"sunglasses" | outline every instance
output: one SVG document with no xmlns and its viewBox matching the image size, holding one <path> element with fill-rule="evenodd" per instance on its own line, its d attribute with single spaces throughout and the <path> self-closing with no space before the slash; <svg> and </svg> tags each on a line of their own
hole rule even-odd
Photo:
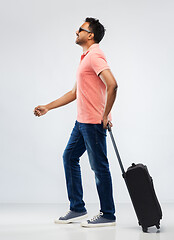
<svg viewBox="0 0 174 240">
<path fill-rule="evenodd" d="M 81 31 L 85 31 L 89 33 L 93 33 L 92 32 L 86 29 L 80 27 L 78 31 L 79 31 L 80 34 Z"/>
</svg>

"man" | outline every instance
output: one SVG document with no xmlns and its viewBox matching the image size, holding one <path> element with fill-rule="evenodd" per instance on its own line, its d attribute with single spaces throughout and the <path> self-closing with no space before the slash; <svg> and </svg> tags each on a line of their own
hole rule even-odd
<svg viewBox="0 0 174 240">
<path fill-rule="evenodd" d="M 86 227 L 111 226 L 116 224 L 115 209 L 112 190 L 112 183 L 107 156 L 106 139 L 107 123 L 112 127 L 110 112 L 116 97 L 117 84 L 115 79 L 110 70 L 105 57 L 102 51 L 99 47 L 99 43 L 103 38 L 105 31 L 104 27 L 97 19 L 91 18 L 86 18 L 84 24 L 76 32 L 76 44 L 80 45 L 83 49 L 83 53 L 77 73 L 77 79 L 74 88 L 58 99 L 46 105 L 38 106 L 34 109 L 34 114 L 38 117 L 45 114 L 50 110 L 67 104 L 77 99 L 77 119 L 69 140 L 63 155 L 63 159 L 66 181 L 68 196 L 70 203 L 70 210 L 63 216 L 55 220 L 55 223 L 70 223 L 87 217 L 87 212 L 83 198 L 83 192 L 81 178 L 81 174 L 79 162 L 81 155 L 87 150 L 90 165 L 95 174 L 95 180 L 100 202 L 100 213 L 91 219 L 81 223 L 81 226 Z"/>
</svg>

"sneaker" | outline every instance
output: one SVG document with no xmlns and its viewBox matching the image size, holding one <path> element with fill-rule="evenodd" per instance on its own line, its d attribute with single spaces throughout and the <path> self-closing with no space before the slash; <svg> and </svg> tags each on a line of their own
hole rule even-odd
<svg viewBox="0 0 174 240">
<path fill-rule="evenodd" d="M 59 218 L 54 220 L 56 221 L 53 222 L 58 223 L 69 223 L 80 220 L 88 216 L 87 213 L 87 211 L 83 212 L 77 212 L 69 210 L 65 215 L 66 216 L 62 216 Z"/>
<path fill-rule="evenodd" d="M 103 217 L 103 213 L 101 211 L 99 214 L 95 216 L 91 219 L 81 223 L 81 226 L 84 227 L 98 227 L 111 226 L 115 226 L 116 224 L 116 220 L 113 220 L 107 219 Z"/>
</svg>

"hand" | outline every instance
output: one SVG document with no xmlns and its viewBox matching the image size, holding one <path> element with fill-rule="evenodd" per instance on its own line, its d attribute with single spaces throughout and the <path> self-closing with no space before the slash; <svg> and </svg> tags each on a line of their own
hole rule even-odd
<svg viewBox="0 0 174 240">
<path fill-rule="evenodd" d="M 48 108 L 44 105 L 40 105 L 36 107 L 35 107 L 34 111 L 34 115 L 39 117 L 47 113 L 48 112 Z"/>
<path fill-rule="evenodd" d="M 107 129 L 107 125 L 109 122 L 109 126 L 112 127 L 113 125 L 108 119 L 108 117 L 103 117 L 103 128 L 106 129 Z"/>
</svg>

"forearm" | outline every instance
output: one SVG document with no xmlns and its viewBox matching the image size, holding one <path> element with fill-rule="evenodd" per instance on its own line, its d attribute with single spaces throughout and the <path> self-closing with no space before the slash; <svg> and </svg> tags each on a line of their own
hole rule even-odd
<svg viewBox="0 0 174 240">
<path fill-rule="evenodd" d="M 111 87 L 107 89 L 107 97 L 106 101 L 105 108 L 104 112 L 103 117 L 107 117 L 111 110 L 113 105 L 116 98 L 117 91 L 117 87 L 113 88 L 114 87 Z"/>
<path fill-rule="evenodd" d="M 76 98 L 76 92 L 70 91 L 68 92 L 61 97 L 54 101 L 46 105 L 46 106 L 48 109 L 49 110 L 63 106 L 75 100 Z"/>
</svg>

